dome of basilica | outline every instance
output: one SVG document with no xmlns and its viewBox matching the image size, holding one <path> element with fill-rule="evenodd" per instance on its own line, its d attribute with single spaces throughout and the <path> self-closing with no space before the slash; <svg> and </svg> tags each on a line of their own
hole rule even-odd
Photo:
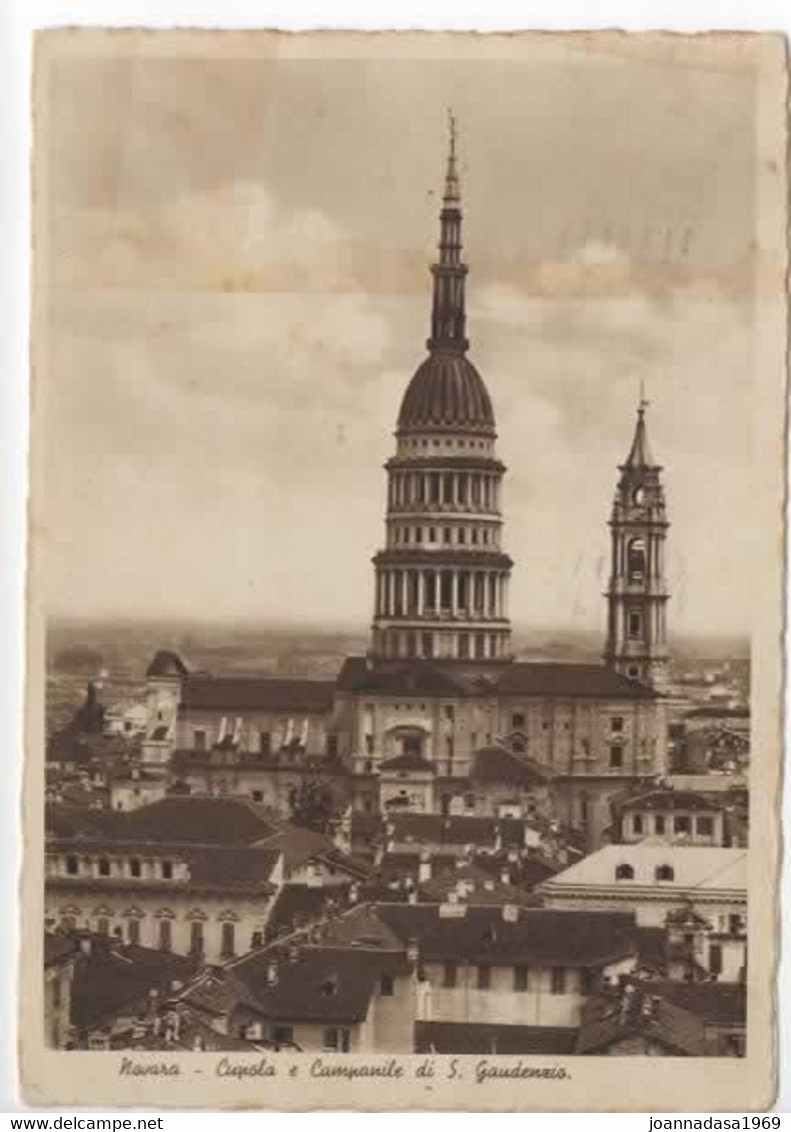
<svg viewBox="0 0 791 1132">
<path fill-rule="evenodd" d="M 428 356 L 415 373 L 404 395 L 399 414 L 397 428 L 397 434 L 420 430 L 457 431 L 472 431 L 491 436 L 495 436 L 495 420 L 491 401 L 482 377 L 463 353 L 456 351 L 435 351 Z"/>
</svg>

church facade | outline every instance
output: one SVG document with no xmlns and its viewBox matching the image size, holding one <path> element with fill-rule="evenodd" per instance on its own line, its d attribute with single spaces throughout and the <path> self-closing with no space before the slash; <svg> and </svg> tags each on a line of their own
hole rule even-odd
<svg viewBox="0 0 791 1132">
<path fill-rule="evenodd" d="M 668 748 L 664 690 L 667 673 L 665 543 L 668 528 L 660 468 L 652 459 L 642 401 L 629 454 L 620 469 L 611 519 L 611 573 L 607 592 L 608 630 L 601 664 L 523 662 L 513 658 L 508 598 L 512 561 L 507 553 L 501 491 L 506 470 L 497 453 L 495 409 L 483 379 L 470 359 L 466 320 L 467 265 L 463 261 L 461 193 L 452 131 L 441 213 L 438 262 L 432 266 L 433 289 L 428 353 L 406 388 L 396 425 L 394 454 L 388 462 L 384 546 L 373 558 L 375 593 L 370 647 L 365 657 L 348 657 L 332 687 L 321 681 L 266 681 L 223 691 L 224 677 L 180 671 L 180 661 L 152 666 L 149 735 L 201 773 L 193 780 L 210 793 L 214 782 L 233 780 L 234 763 L 245 767 L 244 788 L 266 802 L 268 777 L 305 768 L 331 770 L 352 808 L 359 811 L 461 813 L 480 805 L 481 781 L 493 816 L 526 816 L 548 790 L 558 819 L 584 833 L 589 849 L 602 844 L 611 821 L 611 798 L 665 772 Z"/>
</svg>

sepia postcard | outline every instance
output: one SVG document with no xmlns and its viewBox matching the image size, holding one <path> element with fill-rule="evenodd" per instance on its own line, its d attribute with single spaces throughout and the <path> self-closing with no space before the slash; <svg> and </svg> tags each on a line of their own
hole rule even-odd
<svg viewBox="0 0 791 1132">
<path fill-rule="evenodd" d="M 776 1041 L 786 393 L 787 55 L 782 35 L 334 33 L 65 29 L 40 32 L 35 46 L 31 475 L 22 952 L 20 960 L 21 1091 L 31 1106 L 500 1111 L 747 1111 L 771 1106 L 776 1090 Z"/>
</svg>

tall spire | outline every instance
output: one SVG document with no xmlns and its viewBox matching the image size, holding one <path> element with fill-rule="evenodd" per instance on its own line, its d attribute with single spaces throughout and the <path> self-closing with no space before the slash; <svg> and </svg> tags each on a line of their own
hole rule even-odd
<svg viewBox="0 0 791 1132">
<path fill-rule="evenodd" d="M 625 468 L 650 468 L 655 466 L 648 439 L 645 418 L 645 412 L 650 403 L 645 399 L 643 386 L 641 381 L 641 394 L 637 412 L 637 422 L 631 448 L 624 465 Z"/>
<path fill-rule="evenodd" d="M 440 218 L 439 262 L 431 267 L 434 280 L 431 328 L 431 335 L 427 344 L 430 350 L 451 350 L 464 353 L 469 345 L 466 336 L 465 280 L 468 268 L 462 261 L 460 189 L 457 165 L 457 137 L 455 116 L 449 111 L 449 146 L 442 208 Z"/>
<path fill-rule="evenodd" d="M 448 113 L 449 137 L 449 149 L 443 203 L 448 206 L 458 205 L 460 201 L 460 190 L 458 174 L 456 164 L 456 118 L 450 109 Z"/>
</svg>

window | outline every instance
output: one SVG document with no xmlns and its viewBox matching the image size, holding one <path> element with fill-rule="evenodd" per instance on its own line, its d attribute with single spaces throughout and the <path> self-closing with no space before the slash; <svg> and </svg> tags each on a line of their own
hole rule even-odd
<svg viewBox="0 0 791 1132">
<path fill-rule="evenodd" d="M 432 543 L 436 542 L 436 528 L 431 526 L 428 530 L 428 541 Z"/>
<path fill-rule="evenodd" d="M 513 987 L 514 991 L 523 992 L 528 990 L 528 969 L 524 966 L 516 966 L 514 969 L 514 974 Z"/>
<path fill-rule="evenodd" d="M 193 731 L 194 749 L 200 751 L 204 751 L 206 748 L 206 731 L 201 729 L 197 729 Z"/>
<path fill-rule="evenodd" d="M 140 921 L 135 918 L 129 920 L 127 927 L 127 939 L 130 944 L 137 945 L 140 943 Z"/>
<path fill-rule="evenodd" d="M 272 1038 L 276 1046 L 289 1045 L 293 1045 L 293 1028 L 286 1026 L 274 1026 L 272 1034 Z"/>
<path fill-rule="evenodd" d="M 593 969 L 585 968 L 581 973 L 582 994 L 587 997 L 598 994 L 600 989 L 600 977 L 599 972 Z"/>
<path fill-rule="evenodd" d="M 745 1057 L 745 1038 L 744 1034 L 738 1033 L 732 1033 L 725 1036 L 724 1043 L 725 1051 L 728 1056 Z"/>
<path fill-rule="evenodd" d="M 629 541 L 627 548 L 627 563 L 628 577 L 629 581 L 643 581 L 645 577 L 646 557 L 644 540 L 640 538 L 634 538 Z"/>
<path fill-rule="evenodd" d="M 525 714 L 521 712 L 512 713 L 511 724 L 513 730 L 522 730 L 525 726 Z"/>
<path fill-rule="evenodd" d="M 554 967 L 551 972 L 551 994 L 562 994 L 566 993 L 566 969 L 561 967 Z"/>
<path fill-rule="evenodd" d="M 610 768 L 614 769 L 618 769 L 622 768 L 623 762 L 623 748 L 620 744 L 615 744 L 610 746 Z"/>
<path fill-rule="evenodd" d="M 712 818 L 707 816 L 702 816 L 697 818 L 696 823 L 697 832 L 699 835 L 709 837 L 713 835 L 714 824 Z"/>
<path fill-rule="evenodd" d="M 728 928 L 729 934 L 736 935 L 740 935 L 744 933 L 745 927 L 744 917 L 741 914 L 733 913 L 728 915 Z"/>
<path fill-rule="evenodd" d="M 223 957 L 232 957 L 235 953 L 235 925 L 229 921 L 222 924 L 221 937 L 221 953 Z"/>
<path fill-rule="evenodd" d="M 142 868 L 140 859 L 132 858 L 129 864 L 130 872 L 130 876 L 134 878 L 140 878 L 142 874 Z"/>
<path fill-rule="evenodd" d="M 611 732 L 619 733 L 623 732 L 623 726 L 624 722 L 623 717 L 612 717 L 610 721 Z"/>
<path fill-rule="evenodd" d="M 641 637 L 642 629 L 642 618 L 640 613 L 630 613 L 628 617 L 628 634 L 631 639 L 638 639 Z"/>
<path fill-rule="evenodd" d="M 365 734 L 365 749 L 367 754 L 374 754 L 374 736 L 371 734 Z"/>
<path fill-rule="evenodd" d="M 634 879 L 634 870 L 632 866 L 624 863 L 616 866 L 615 873 L 615 880 L 629 880 Z"/>
<path fill-rule="evenodd" d="M 475 807 L 475 796 L 472 794 L 466 794 L 464 800 L 465 808 L 468 810 L 473 810 Z"/>
<path fill-rule="evenodd" d="M 446 544 L 450 544 L 451 540 L 452 529 L 446 526 L 443 530 L 443 542 Z"/>
<path fill-rule="evenodd" d="M 350 1050 L 350 1031 L 346 1028 L 340 1028 L 332 1027 L 324 1030 L 324 1036 L 323 1047 L 326 1052 L 341 1052 L 348 1053 Z"/>
<path fill-rule="evenodd" d="M 689 816 L 683 815 L 679 815 L 674 818 L 673 827 L 675 833 L 689 834 L 691 823 Z"/>
<path fill-rule="evenodd" d="M 394 993 L 394 988 L 393 979 L 391 975 L 387 973 L 382 973 L 380 977 L 380 995 L 384 997 L 391 997 Z"/>
<path fill-rule="evenodd" d="M 338 735 L 328 735 L 326 743 L 326 753 L 328 758 L 335 759 L 338 757 Z"/>
<path fill-rule="evenodd" d="M 262 755 L 267 755 L 271 753 L 271 733 L 267 731 L 261 731 L 259 734 L 259 753 Z"/>
<path fill-rule="evenodd" d="M 486 990 L 490 989 L 491 981 L 491 970 L 489 966 L 483 965 L 479 965 L 477 969 L 477 988 L 480 990 Z"/>
<path fill-rule="evenodd" d="M 109 920 L 105 917 L 100 917 L 97 921 L 97 931 L 100 936 L 109 936 Z"/>
<path fill-rule="evenodd" d="M 193 921 L 190 926 L 190 953 L 193 955 L 199 955 L 203 953 L 204 947 L 204 938 L 203 923 L 200 921 Z"/>
<path fill-rule="evenodd" d="M 458 543 L 462 545 L 466 543 L 466 529 L 461 526 L 458 530 Z"/>
<path fill-rule="evenodd" d="M 655 833 L 662 835 L 665 833 L 666 827 L 665 815 L 656 815 L 654 819 L 654 825 Z"/>
<path fill-rule="evenodd" d="M 169 952 L 172 946 L 172 926 L 170 920 L 164 919 L 159 922 L 159 949 Z"/>
<path fill-rule="evenodd" d="M 457 965 L 453 962 L 445 962 L 443 969 L 443 986 L 447 988 L 455 988 L 457 984 Z"/>
<path fill-rule="evenodd" d="M 672 866 L 665 864 L 658 866 L 655 870 L 655 879 L 660 882 L 665 881 L 674 881 L 674 870 Z"/>
<path fill-rule="evenodd" d="M 709 969 L 710 973 L 716 976 L 721 975 L 723 968 L 723 956 L 722 945 L 712 942 L 709 946 Z"/>
<path fill-rule="evenodd" d="M 105 877 L 110 876 L 111 869 L 109 860 L 105 858 L 101 858 L 98 863 L 98 869 L 99 875 Z"/>
<path fill-rule="evenodd" d="M 78 875 L 79 871 L 79 859 L 75 856 L 71 855 L 66 857 L 66 872 L 70 875 Z"/>
<path fill-rule="evenodd" d="M 638 813 L 633 815 L 632 822 L 633 832 L 636 834 L 642 834 L 644 829 L 644 822 L 642 814 Z"/>
<path fill-rule="evenodd" d="M 255 949 L 259 948 L 263 946 L 263 932 L 259 931 L 253 931 L 251 938 L 251 949 Z"/>
<path fill-rule="evenodd" d="M 173 864 L 169 861 L 161 861 L 161 875 L 163 879 L 173 879 Z"/>
</svg>

